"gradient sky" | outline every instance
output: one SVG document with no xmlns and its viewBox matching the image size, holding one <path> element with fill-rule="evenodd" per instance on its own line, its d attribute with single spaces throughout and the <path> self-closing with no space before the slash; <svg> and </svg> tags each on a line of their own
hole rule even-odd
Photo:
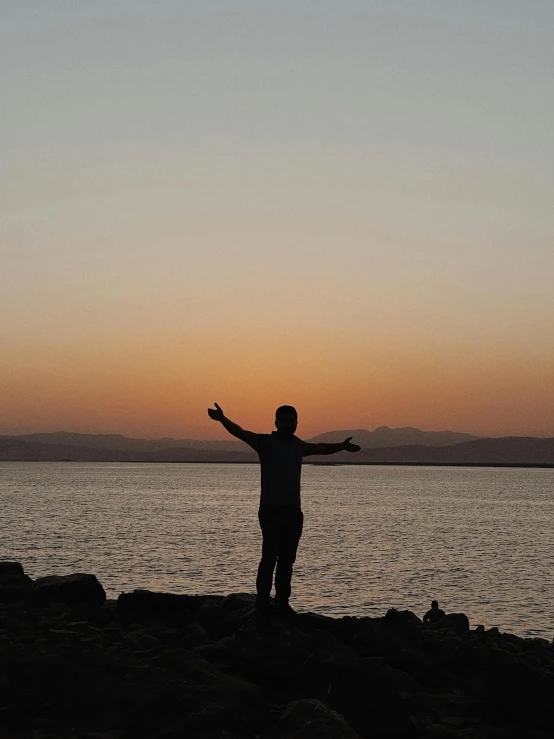
<svg viewBox="0 0 554 739">
<path fill-rule="evenodd" d="M 301 437 L 336 428 L 374 428 L 381 425 L 460 430 L 482 435 L 554 435 L 554 3 L 550 0 L 285 1 L 101 0 L 87 2 L 6 0 L 0 3 L 2 211 L 0 277 L 0 433 L 67 430 L 158 437 L 225 438 L 225 432 L 207 417 L 206 407 L 217 400 L 230 418 L 253 431 L 271 430 L 275 406 L 291 402 L 299 408 Z"/>
</svg>

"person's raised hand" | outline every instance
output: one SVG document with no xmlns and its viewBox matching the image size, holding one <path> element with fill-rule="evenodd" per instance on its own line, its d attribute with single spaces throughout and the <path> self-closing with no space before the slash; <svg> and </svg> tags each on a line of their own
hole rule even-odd
<svg viewBox="0 0 554 739">
<path fill-rule="evenodd" d="M 352 452 L 356 452 L 360 451 L 361 447 L 357 444 L 353 444 L 349 441 L 354 437 L 349 437 L 343 442 L 344 446 L 344 450 L 347 451 Z"/>
<path fill-rule="evenodd" d="M 218 404 L 214 403 L 216 409 L 208 408 L 208 414 L 210 418 L 216 421 L 222 421 L 224 417 L 224 413 Z"/>
</svg>

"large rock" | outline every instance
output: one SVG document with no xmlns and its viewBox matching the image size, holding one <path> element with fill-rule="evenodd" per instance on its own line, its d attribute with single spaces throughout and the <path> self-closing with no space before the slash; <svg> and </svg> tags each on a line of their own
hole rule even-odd
<svg viewBox="0 0 554 739">
<path fill-rule="evenodd" d="M 24 571 L 23 567 L 20 562 L 10 561 L 0 561 L 0 579 L 1 579 L 7 576 L 13 576 L 20 577 L 24 576 Z"/>
<path fill-rule="evenodd" d="M 423 623 L 417 615 L 408 610 L 399 611 L 393 608 L 388 610 L 383 619 L 381 625 L 382 630 L 392 633 L 406 641 L 418 642 L 421 643 L 423 638 L 421 628 Z"/>
<path fill-rule="evenodd" d="M 313 655 L 310 655 L 301 666 L 291 683 L 290 692 L 290 697 L 296 700 L 310 698 L 316 698 L 325 702 L 328 698 L 330 688 L 333 677 L 334 667 L 333 663 L 329 661 Z"/>
<path fill-rule="evenodd" d="M 151 663 L 168 671 L 173 672 L 186 678 L 190 686 L 201 688 L 202 701 L 204 705 L 211 704 L 218 706 L 226 712 L 230 712 L 246 721 L 252 726 L 260 726 L 264 721 L 264 715 L 267 710 L 266 702 L 262 691 L 259 687 L 244 679 L 224 672 L 206 660 L 198 653 L 178 647 L 164 648 L 160 655 L 154 658 Z"/>
<path fill-rule="evenodd" d="M 325 702 L 340 700 L 336 684 L 344 678 L 344 668 L 329 659 L 322 659 L 316 656 L 311 656 L 306 660 L 292 684 L 290 691 L 291 697 L 295 699 L 306 698 L 317 698 Z M 384 682 L 388 687 L 389 691 L 413 695 L 422 690 L 421 686 L 406 673 L 390 667 L 380 656 L 351 661 L 348 669 L 352 669 L 354 664 L 365 672 L 371 672 L 374 682 Z"/>
<path fill-rule="evenodd" d="M 169 626 L 179 626 L 189 621 L 193 611 L 193 596 L 150 591 L 141 589 L 137 589 L 130 593 L 121 593 L 117 600 L 117 616 L 126 623 L 161 620 Z"/>
<path fill-rule="evenodd" d="M 226 615 L 237 610 L 242 610 L 246 608 L 254 609 L 256 598 L 256 594 L 244 593 L 231 593 L 223 598 L 220 604 L 221 609 Z"/>
<path fill-rule="evenodd" d="M 387 664 L 396 669 L 405 672 L 420 684 L 431 686 L 436 689 L 448 689 L 451 685 L 451 678 L 445 670 L 425 653 L 422 649 L 412 643 L 399 639 L 393 634 L 383 634 L 374 650 L 375 655 L 383 657 Z M 425 650 L 434 644 L 424 643 Z"/>
<path fill-rule="evenodd" d="M 83 573 L 75 573 L 70 575 L 58 576 L 48 576 L 40 578 L 34 581 L 32 589 L 32 604 L 38 606 L 46 606 L 52 603 L 62 603 L 71 607 L 82 606 L 100 607 L 106 601 L 106 594 L 101 584 L 97 579 L 95 575 Z"/>
<path fill-rule="evenodd" d="M 0 603 L 7 604 L 26 602 L 30 596 L 32 585 L 32 579 L 25 574 L 21 563 L 10 561 L 2 561 L 0 564 Z"/>
<path fill-rule="evenodd" d="M 220 667 L 228 667 L 229 663 L 234 664 L 234 660 L 231 652 L 225 644 L 221 643 L 211 643 L 194 647 L 193 651 L 215 666 Z M 186 646 L 186 644 L 182 644 L 181 646 Z"/>
<path fill-rule="evenodd" d="M 384 669 L 384 665 L 377 660 L 370 658 L 366 658 L 346 664 L 334 666 L 331 684 L 329 689 L 328 700 L 329 705 L 344 716 L 347 722 L 363 737 L 382 737 L 404 739 L 415 736 L 415 727 L 411 719 L 409 710 L 400 694 L 397 676 L 393 676 Z"/>
<path fill-rule="evenodd" d="M 411 611 L 407 610 L 398 611 L 396 608 L 391 608 L 386 613 L 382 622 L 383 626 L 390 628 L 403 628 L 422 625 L 422 620 L 415 614 Z"/>
<path fill-rule="evenodd" d="M 248 721 L 248 717 L 240 712 L 231 710 L 215 703 L 207 702 L 196 710 L 179 719 L 166 729 L 162 730 L 154 735 L 154 739 L 184 739 L 196 737 L 210 739 L 256 739 L 260 735 L 254 732 Z"/>
<path fill-rule="evenodd" d="M 274 620 L 263 626 L 259 625 L 252 619 L 242 625 L 230 638 L 222 640 L 248 674 L 266 684 L 284 684 L 295 677 L 309 655 L 316 651 L 314 639 L 290 625 Z"/>
<path fill-rule="evenodd" d="M 397 611 L 396 608 L 389 608 L 385 615 L 381 624 L 383 628 L 397 633 L 410 635 L 418 631 L 423 622 L 416 614 L 411 611 Z"/>
<path fill-rule="evenodd" d="M 208 627 L 221 621 L 221 606 L 225 598 L 224 596 L 212 595 L 197 596 L 192 596 L 192 606 L 195 621 L 205 627 Z"/>
<path fill-rule="evenodd" d="M 481 671 L 496 668 L 501 668 L 515 661 L 515 656 L 513 652 L 495 647 L 487 647 L 478 643 L 466 641 L 460 641 L 456 650 L 452 655 L 442 661 L 442 665 L 451 670 L 457 671 L 461 670 L 468 671 Z"/>
<path fill-rule="evenodd" d="M 464 633 L 470 630 L 469 618 L 463 613 L 452 613 L 444 616 L 438 623 L 439 629 L 447 628 L 459 633 Z"/>
<path fill-rule="evenodd" d="M 202 647 L 211 644 L 211 640 L 205 628 L 200 625 L 192 622 L 188 627 L 184 635 L 180 641 L 179 646 L 192 650 L 196 647 Z"/>
<path fill-rule="evenodd" d="M 270 735 L 271 739 L 360 739 L 359 735 L 350 727 L 342 716 L 317 699 L 304 699 L 291 702 L 286 707 L 282 715 Z"/>
<path fill-rule="evenodd" d="M 520 661 L 488 671 L 484 685 L 484 693 L 487 715 L 496 722 L 519 726 L 554 730 L 554 675 L 543 669 L 534 668 Z"/>
</svg>

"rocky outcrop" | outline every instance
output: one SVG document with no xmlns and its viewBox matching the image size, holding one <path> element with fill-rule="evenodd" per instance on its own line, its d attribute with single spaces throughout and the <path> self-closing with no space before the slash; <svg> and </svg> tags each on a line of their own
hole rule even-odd
<svg viewBox="0 0 554 739">
<path fill-rule="evenodd" d="M 62 576 L 48 576 L 40 578 L 34 581 L 31 594 L 32 603 L 37 606 L 48 605 L 52 603 L 59 603 L 74 607 L 79 606 L 99 607 L 106 601 L 106 593 L 94 574 L 76 573 Z"/>
<path fill-rule="evenodd" d="M 186 737 L 217 739 L 447 739 L 546 739 L 554 735 L 554 644 L 542 639 L 525 639 L 484 627 L 470 628 L 465 614 L 452 614 L 439 624 L 423 623 L 413 612 L 390 610 L 380 618 L 331 618 L 307 612 L 285 623 L 273 615 L 261 622 L 254 617 L 254 596 L 242 593 L 219 596 L 178 595 L 145 591 L 121 594 L 117 601 L 103 598 L 93 575 L 42 578 L 30 584 L 19 563 L 0 563 L 0 584 L 6 577 L 19 594 L 0 604 L 0 724 L 6 737 L 41 739 L 182 739 Z"/>
<path fill-rule="evenodd" d="M 463 633 L 469 631 L 470 627 L 468 617 L 463 613 L 450 613 L 452 614 L 447 614 L 437 622 L 441 628 L 451 629 L 459 633 Z"/>
<path fill-rule="evenodd" d="M 22 566 L 19 562 L 4 561 L 0 563 L 0 603 L 7 604 L 25 601 L 29 598 L 32 586 L 32 579 L 25 574 Z"/>
<path fill-rule="evenodd" d="M 287 705 L 272 733 L 270 739 L 304 739 L 308 737 L 316 737 L 320 739 L 360 739 L 359 735 L 349 727 L 342 716 L 317 699 L 305 699 L 294 701 Z"/>
</svg>

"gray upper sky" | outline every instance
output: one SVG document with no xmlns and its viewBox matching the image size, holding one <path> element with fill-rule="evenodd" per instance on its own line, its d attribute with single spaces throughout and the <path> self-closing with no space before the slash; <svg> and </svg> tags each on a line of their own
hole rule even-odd
<svg viewBox="0 0 554 739">
<path fill-rule="evenodd" d="M 59 241 L 76 226 L 71 214 L 52 218 L 51 210 L 66 206 L 84 227 L 100 229 L 98 208 L 105 224 L 141 220 L 174 222 L 177 208 L 181 217 L 232 213 L 235 217 L 322 218 L 322 208 L 340 220 L 358 223 L 371 216 L 375 228 L 393 238 L 414 240 L 432 255 L 450 238 L 468 248 L 506 250 L 520 271 L 517 252 L 524 246 L 539 255 L 551 246 L 554 151 L 554 2 L 471 1 L 363 2 L 203 2 L 120 0 L 86 2 L 22 1 L 2 3 L 2 146 L 6 188 L 4 199 L 14 217 L 36 215 Z M 25 226 L 8 222 L 8 242 L 20 248 L 28 241 Z M 136 213 L 147 203 L 149 212 Z"/>
</svg>

